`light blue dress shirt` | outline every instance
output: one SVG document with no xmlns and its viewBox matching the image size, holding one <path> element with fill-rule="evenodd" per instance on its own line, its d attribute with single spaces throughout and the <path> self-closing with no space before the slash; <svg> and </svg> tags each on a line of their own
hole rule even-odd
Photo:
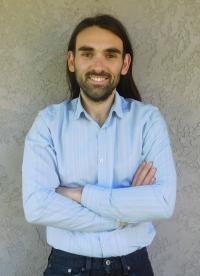
<svg viewBox="0 0 200 276">
<path fill-rule="evenodd" d="M 28 222 L 47 226 L 47 243 L 55 248 L 76 254 L 94 257 L 105 257 L 126 255 L 151 243 L 155 235 L 155 229 L 150 221 L 169 218 L 174 210 L 176 194 L 176 172 L 166 123 L 157 107 L 131 99 L 125 99 L 115 92 L 115 101 L 104 124 L 100 127 L 83 108 L 80 97 L 72 100 L 66 100 L 59 104 L 50 105 L 39 112 L 32 126 L 26 136 L 22 169 L 23 191 L 23 204 L 26 218 Z M 155 184 L 150 185 L 130 186 L 137 169 L 144 160 L 153 161 L 153 165 L 157 168 Z M 80 204 L 55 192 L 55 188 L 60 185 L 70 187 L 84 187 Z M 120 222 L 127 222 L 128 226 L 120 227 Z"/>
</svg>

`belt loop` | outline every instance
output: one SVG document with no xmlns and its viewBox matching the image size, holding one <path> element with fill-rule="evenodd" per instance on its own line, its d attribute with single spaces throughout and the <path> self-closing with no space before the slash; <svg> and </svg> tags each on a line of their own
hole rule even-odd
<svg viewBox="0 0 200 276">
<path fill-rule="evenodd" d="M 91 269 L 92 265 L 92 258 L 90 257 L 86 257 L 86 271 L 89 271 Z"/>
<path fill-rule="evenodd" d="M 127 264 L 125 256 L 121 256 L 120 258 L 122 263 L 123 269 L 123 271 L 124 275 L 128 275 L 130 270 L 130 266 L 128 265 Z"/>
</svg>

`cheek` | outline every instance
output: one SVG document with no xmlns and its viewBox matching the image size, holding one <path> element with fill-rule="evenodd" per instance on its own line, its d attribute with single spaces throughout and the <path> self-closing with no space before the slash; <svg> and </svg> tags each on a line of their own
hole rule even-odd
<svg viewBox="0 0 200 276">
<path fill-rule="evenodd" d="M 88 71 L 89 71 L 90 66 L 89 68 L 88 64 L 84 63 L 79 64 L 81 63 L 76 63 L 75 65 L 75 69 L 78 74 L 80 75 L 84 74 Z"/>
<path fill-rule="evenodd" d="M 92 65 L 91 64 L 92 62 L 90 60 L 79 57 L 75 58 L 75 63 L 78 68 L 83 68 L 83 69 L 88 67 Z"/>
<path fill-rule="evenodd" d="M 115 62 L 112 64 L 110 64 L 110 70 L 115 74 L 120 74 L 122 70 L 123 66 L 123 63 L 118 61 L 119 62 Z"/>
<path fill-rule="evenodd" d="M 112 71 L 112 73 L 116 76 L 117 76 L 121 75 L 122 67 L 123 66 L 119 66 L 119 65 L 115 67 L 114 67 Z"/>
</svg>

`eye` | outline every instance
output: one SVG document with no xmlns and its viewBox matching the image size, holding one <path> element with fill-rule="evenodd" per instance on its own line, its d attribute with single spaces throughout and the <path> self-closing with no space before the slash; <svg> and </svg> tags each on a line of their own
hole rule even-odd
<svg viewBox="0 0 200 276">
<path fill-rule="evenodd" d="M 106 58 L 110 59 L 115 58 L 116 58 L 116 54 L 111 53 L 107 53 L 106 56 Z"/>
<path fill-rule="evenodd" d="M 84 57 L 90 58 L 94 55 L 90 52 L 83 52 L 81 55 Z"/>
</svg>

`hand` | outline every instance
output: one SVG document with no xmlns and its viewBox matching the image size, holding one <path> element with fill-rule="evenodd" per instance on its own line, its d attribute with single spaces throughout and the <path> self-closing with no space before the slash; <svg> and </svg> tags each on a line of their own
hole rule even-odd
<svg viewBox="0 0 200 276">
<path fill-rule="evenodd" d="M 81 202 L 81 197 L 83 188 L 71 188 L 60 186 L 58 187 L 57 187 L 55 191 L 60 194 L 66 197 L 70 198 L 75 201 L 79 203 Z"/>
<path fill-rule="evenodd" d="M 139 167 L 132 181 L 132 186 L 136 186 L 147 185 L 153 184 L 155 181 L 156 180 L 155 175 L 157 169 L 154 167 L 153 166 L 153 162 L 148 162 L 144 161 Z"/>
</svg>

